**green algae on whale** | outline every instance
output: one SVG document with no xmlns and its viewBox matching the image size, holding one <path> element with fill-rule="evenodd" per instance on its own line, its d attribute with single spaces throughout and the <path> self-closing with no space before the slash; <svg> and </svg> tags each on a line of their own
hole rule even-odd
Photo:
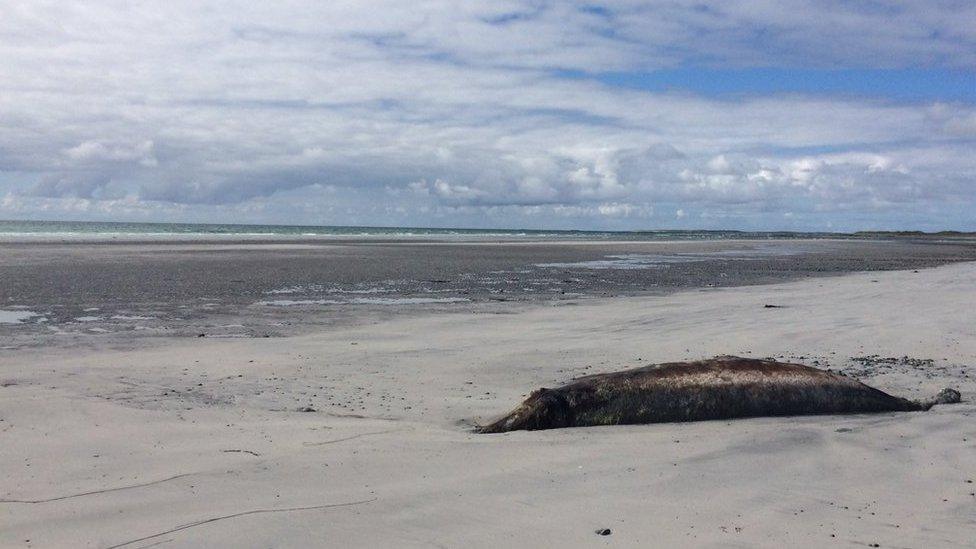
<svg viewBox="0 0 976 549">
<path fill-rule="evenodd" d="M 700 361 L 668 363 L 611 373 L 586 376 L 554 389 L 543 388 L 532 393 L 519 407 L 500 419 L 476 430 L 482 433 L 497 433 L 518 430 L 537 430 L 570 427 L 711 420 L 749 417 L 872 413 L 927 410 L 936 404 L 960 402 L 959 392 L 946 388 L 936 397 L 922 403 L 891 395 L 845 376 L 799 364 L 725 356 Z"/>
</svg>

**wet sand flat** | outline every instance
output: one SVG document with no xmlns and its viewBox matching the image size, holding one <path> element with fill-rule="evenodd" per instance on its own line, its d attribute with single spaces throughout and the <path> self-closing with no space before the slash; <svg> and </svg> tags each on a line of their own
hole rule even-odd
<svg viewBox="0 0 976 549">
<path fill-rule="evenodd" d="M 117 334 L 119 345 L 128 345 L 132 338 L 184 336 L 257 337 L 290 335 L 427 310 L 432 312 L 511 311 L 510 305 L 569 302 L 596 297 L 658 295 L 694 288 L 727 287 L 771 283 L 857 271 L 910 270 L 976 259 L 976 244 L 967 241 L 911 240 L 716 240 L 663 242 L 549 241 L 304 240 L 257 241 L 35 242 L 0 242 L 0 311 L 17 322 L 0 322 L 0 337 L 8 338 L 8 346 L 35 343 L 59 345 L 84 336 Z"/>
</svg>

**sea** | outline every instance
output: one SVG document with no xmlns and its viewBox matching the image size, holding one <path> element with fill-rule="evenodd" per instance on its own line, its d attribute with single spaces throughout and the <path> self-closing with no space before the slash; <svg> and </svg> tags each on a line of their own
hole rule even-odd
<svg viewBox="0 0 976 549">
<path fill-rule="evenodd" d="M 0 241 L 25 240 L 182 239 L 217 239 L 226 238 L 259 239 L 333 238 L 340 239 L 444 239 L 448 240 L 487 239 L 643 241 L 689 240 L 846 238 L 854 235 L 824 232 L 782 232 L 719 230 L 646 230 L 624 231 L 580 230 L 449 228 L 413 227 L 247 224 L 161 223 L 65 221 L 0 220 Z"/>
</svg>

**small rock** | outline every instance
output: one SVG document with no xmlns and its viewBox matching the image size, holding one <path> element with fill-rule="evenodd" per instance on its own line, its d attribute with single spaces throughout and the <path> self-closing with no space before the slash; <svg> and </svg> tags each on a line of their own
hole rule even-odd
<svg viewBox="0 0 976 549">
<path fill-rule="evenodd" d="M 314 412 L 318 411 L 316 409 L 310 406 L 305 406 L 298 408 L 297 412 L 303 412 L 305 413 Z"/>
<path fill-rule="evenodd" d="M 598 535 L 603 536 L 608 536 L 612 534 L 612 533 L 611 529 L 607 528 L 601 528 L 603 529 L 598 529 L 594 532 Z"/>
</svg>

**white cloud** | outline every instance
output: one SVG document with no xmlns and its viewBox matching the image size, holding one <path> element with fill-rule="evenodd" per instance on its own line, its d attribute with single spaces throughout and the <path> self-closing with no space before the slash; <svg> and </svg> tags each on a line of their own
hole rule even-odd
<svg viewBox="0 0 976 549">
<path fill-rule="evenodd" d="M 154 167 L 159 163 L 153 155 L 153 143 L 150 139 L 140 143 L 132 144 L 122 143 L 110 145 L 97 141 L 85 141 L 74 147 L 69 148 L 63 151 L 66 156 L 75 161 L 96 161 L 135 162 L 144 167 Z"/>
<path fill-rule="evenodd" d="M 566 78 L 559 71 L 647 70 L 693 62 L 711 66 L 896 67 L 930 66 L 974 70 L 976 60 L 976 6 L 966 3 L 879 3 L 825 7 L 813 0 L 776 3 L 745 0 L 717 3 L 620 1 L 596 10 L 591 3 L 514 1 L 453 3 L 356 1 L 251 3 L 178 1 L 141 6 L 120 2 L 34 2 L 7 2 L 0 32 L 0 191 L 23 198 L 19 212 L 63 207 L 77 213 L 81 199 L 134 216 L 134 203 L 144 204 L 145 216 L 211 211 L 229 215 L 265 215 L 270 221 L 375 222 L 390 214 L 408 224 L 426 224 L 433 216 L 478 215 L 485 221 L 527 223 L 591 216 L 596 219 L 636 220 L 652 211 L 643 204 L 669 204 L 667 211 L 736 210 L 826 211 L 859 207 L 897 211 L 898 205 L 921 201 L 934 204 L 976 200 L 972 151 L 976 130 L 976 108 L 965 103 L 899 104 L 869 99 L 789 96 L 757 96 L 722 100 L 608 87 L 588 79 Z M 0 214 L 10 215 L 14 206 L 0 205 Z"/>
<path fill-rule="evenodd" d="M 613 202 L 600 204 L 597 209 L 601 215 L 609 217 L 628 217 L 634 215 L 638 215 L 642 217 L 648 217 L 652 215 L 653 211 L 651 207 L 646 205 L 642 207 L 627 203 L 621 203 Z"/>
</svg>

